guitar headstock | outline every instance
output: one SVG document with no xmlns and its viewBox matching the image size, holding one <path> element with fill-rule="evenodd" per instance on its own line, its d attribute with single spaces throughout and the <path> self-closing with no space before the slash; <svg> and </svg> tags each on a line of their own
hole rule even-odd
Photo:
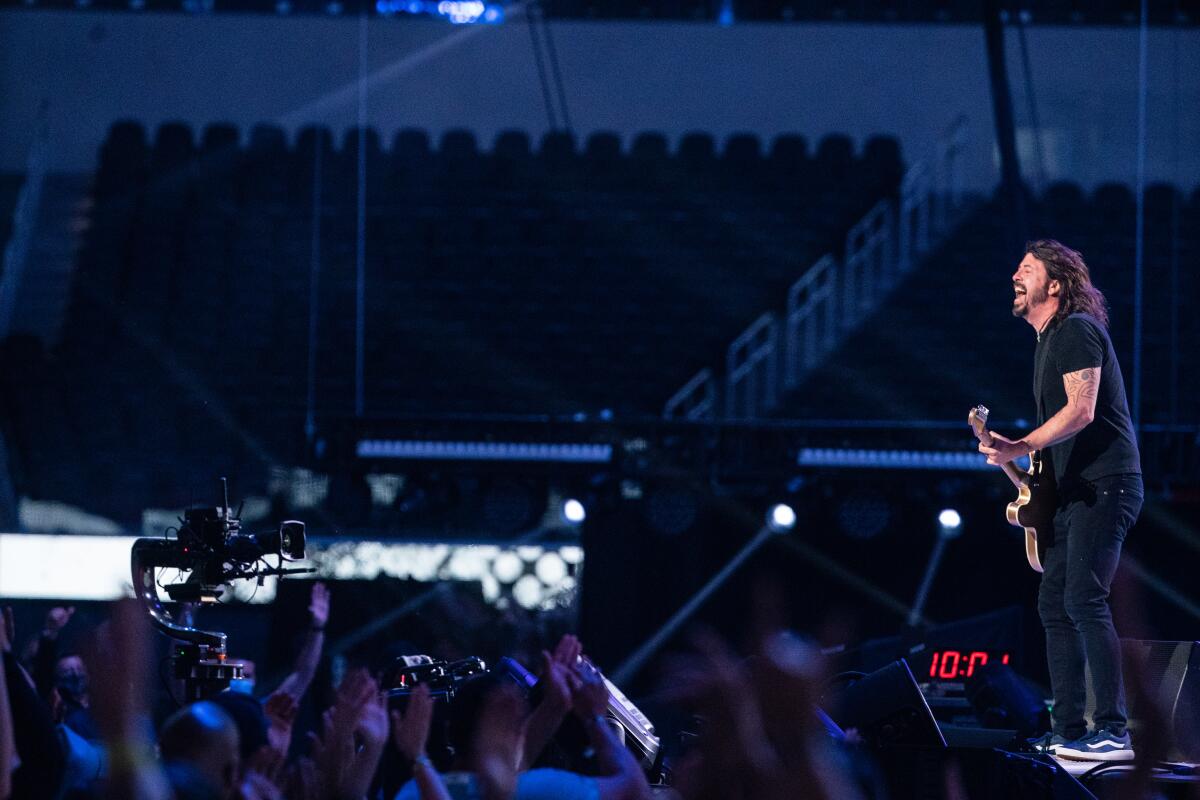
<svg viewBox="0 0 1200 800">
<path fill-rule="evenodd" d="M 986 426 L 989 413 L 988 408 L 981 404 L 971 409 L 968 416 L 968 422 L 976 437 L 982 441 L 988 437 Z"/>
</svg>

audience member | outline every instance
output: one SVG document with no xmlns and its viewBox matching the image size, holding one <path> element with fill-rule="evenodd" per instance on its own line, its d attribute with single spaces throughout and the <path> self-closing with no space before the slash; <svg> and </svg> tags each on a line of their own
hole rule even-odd
<svg viewBox="0 0 1200 800">
<path fill-rule="evenodd" d="M 217 703 L 202 701 L 182 708 L 164 723 L 159 734 L 159 748 L 162 759 L 168 766 L 181 765 L 190 768 L 189 782 L 200 781 L 204 789 L 196 795 L 221 800 L 235 797 L 241 772 L 241 752 L 239 730 L 232 717 Z"/>
<path fill-rule="evenodd" d="M 179 709 L 160 726 L 156 746 L 148 707 L 154 688 L 150 658 L 151 627 L 136 601 L 121 601 L 88 652 L 87 662 L 60 664 L 72 676 L 91 675 L 91 684 L 74 693 L 95 718 L 99 739 L 90 742 L 69 725 L 56 726 L 49 706 L 12 652 L 12 614 L 0 628 L 5 677 L 0 686 L 0 800 L 98 798 L 140 800 L 646 800 L 653 792 L 641 767 L 620 740 L 607 713 L 610 691 L 574 636 L 564 636 L 550 653 L 543 650 L 536 707 L 529 708 L 529 674 L 515 680 L 511 664 L 457 683 L 443 715 L 435 715 L 435 696 L 426 683 L 409 689 L 405 706 L 388 711 L 388 697 L 368 670 L 350 669 L 338 687 L 317 731 L 308 733 L 309 756 L 289 759 L 298 702 L 315 675 L 322 644 L 310 635 L 295 672 L 263 703 L 244 693 L 226 691 Z M 857 771 L 851 736 L 834 738 L 818 717 L 817 700 L 827 677 L 820 654 L 803 640 L 764 628 L 747 660 L 711 632 L 694 636 L 694 653 L 674 663 L 666 695 L 696 714 L 701 724 L 690 751 L 670 764 L 672 788 L 658 791 L 683 800 L 845 800 L 886 796 L 874 773 Z M 587 759 L 571 761 L 571 769 L 532 768 L 550 741 L 562 746 L 572 735 L 562 727 L 572 713 L 587 740 Z M 453 753 L 449 769 L 441 775 L 427 752 L 435 719 L 442 719 Z M 413 777 L 397 790 L 381 766 L 388 740 Z M 329 591 L 317 584 L 310 605 L 311 634 L 320 634 L 328 615 Z M 948 796 L 965 797 L 963 775 L 951 768 L 942 776 Z M 51 613 L 46 627 L 61 631 L 72 612 L 62 607 Z M 31 652 L 35 658 L 54 652 L 56 639 L 43 634 Z M 1125 796 L 1143 797 L 1149 774 L 1144 769 Z M 51 699 L 67 681 L 60 678 L 51 688 Z"/>
<path fill-rule="evenodd" d="M 73 606 L 55 606 L 48 611 L 40 634 L 29 641 L 22 653 L 22 663 L 31 673 L 39 694 L 51 708 L 56 721 L 69 727 L 76 734 L 90 742 L 99 739 L 99 732 L 90 710 L 90 681 L 86 665 L 80 655 L 62 648 L 61 634 L 76 613 Z"/>
<path fill-rule="evenodd" d="M 8 800 L 12 793 L 12 774 L 17 765 L 16 749 L 14 739 L 13 721 L 6 680 L 0 680 L 0 800 Z M 6 620 L 0 627 L 0 654 L 5 654 L 9 651 L 8 625 Z M 6 608 L 5 617 L 11 616 L 11 610 Z"/>
<path fill-rule="evenodd" d="M 50 708 L 37 693 L 33 679 L 21 665 L 12 650 L 12 642 L 15 637 L 11 611 L 5 613 L 5 631 L 2 654 L 6 687 L 13 728 L 14 760 L 15 767 L 11 775 L 11 795 L 14 800 L 40 800 L 57 797 L 63 785 L 66 759 Z"/>
<path fill-rule="evenodd" d="M 454 800 L 483 797 L 487 800 L 512 797 L 518 800 L 629 800 L 646 796 L 650 790 L 638 763 L 617 739 L 605 715 L 609 694 L 599 674 L 585 661 L 580 660 L 576 641 L 563 647 L 559 657 L 572 652 L 575 661 L 562 674 L 569 693 L 569 706 L 583 722 L 598 770 L 598 776 L 585 776 L 558 769 L 536 769 L 518 772 L 527 752 L 524 742 L 527 718 L 524 699 L 514 692 L 514 685 L 507 676 L 494 672 L 472 678 L 457 689 L 449 709 L 448 738 L 456 753 L 452 770 L 443 777 L 447 788 Z M 401 789 L 396 800 L 414 800 L 422 795 L 416 779 Z M 397 742 L 397 748 L 418 766 L 417 774 L 427 766 L 418 760 L 422 754 L 412 752 L 411 743 Z"/>
</svg>

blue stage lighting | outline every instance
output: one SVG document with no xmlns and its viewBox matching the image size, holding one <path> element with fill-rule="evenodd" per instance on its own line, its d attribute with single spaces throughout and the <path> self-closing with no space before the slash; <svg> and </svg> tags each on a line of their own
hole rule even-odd
<svg viewBox="0 0 1200 800">
<path fill-rule="evenodd" d="M 733 4 L 733 0 L 724 0 L 718 12 L 717 19 L 718 24 L 722 26 L 729 26 L 733 24 L 735 20 Z"/>
</svg>

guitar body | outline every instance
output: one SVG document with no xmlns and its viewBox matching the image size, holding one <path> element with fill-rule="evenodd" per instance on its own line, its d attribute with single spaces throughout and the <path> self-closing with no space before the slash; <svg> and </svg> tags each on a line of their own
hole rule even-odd
<svg viewBox="0 0 1200 800">
<path fill-rule="evenodd" d="M 1026 557 L 1031 568 L 1040 573 L 1044 571 L 1042 564 L 1045 551 L 1050 542 L 1055 505 L 1052 493 L 1038 479 L 1037 474 L 1028 474 L 1023 475 L 1017 498 L 1006 506 L 1006 518 L 1009 524 L 1024 529 Z"/>
<path fill-rule="evenodd" d="M 1044 571 L 1042 563 L 1045 552 L 1051 541 L 1053 517 L 1057 503 L 1052 481 L 1043 480 L 1041 460 L 1036 453 L 1031 456 L 1030 472 L 1021 472 L 1010 462 L 1000 467 L 1017 489 L 1018 497 L 1006 506 L 1006 520 L 1012 525 L 1024 530 L 1026 558 L 1031 568 L 1040 573 Z M 988 409 L 980 404 L 970 411 L 968 422 L 979 441 L 990 447 L 993 438 L 986 428 Z"/>
</svg>

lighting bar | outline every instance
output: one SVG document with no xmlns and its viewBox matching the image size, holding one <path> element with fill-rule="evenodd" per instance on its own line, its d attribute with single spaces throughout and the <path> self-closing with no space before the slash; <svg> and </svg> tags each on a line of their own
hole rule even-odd
<svg viewBox="0 0 1200 800">
<path fill-rule="evenodd" d="M 868 449 L 818 448 L 802 448 L 797 455 L 797 465 L 804 466 L 850 468 L 964 471 L 984 471 L 996 468 L 987 464 L 982 455 L 973 452 L 957 451 L 876 450 Z M 1027 466 L 1027 459 L 1019 459 L 1017 464 Z"/>
<path fill-rule="evenodd" d="M 365 439 L 357 442 L 356 453 L 360 458 L 383 458 L 417 460 L 501 461 L 600 464 L 612 461 L 612 445 L 606 444 L 455 441 Z"/>
<path fill-rule="evenodd" d="M 317 572 L 291 579 L 370 580 L 383 576 L 429 583 L 444 581 L 478 581 L 485 601 L 492 605 L 507 597 L 528 609 L 556 607 L 569 599 L 577 584 L 576 574 L 585 557 L 579 545 L 526 545 L 483 543 L 392 542 L 311 538 L 305 563 Z M 130 568 L 130 550 L 137 536 L 0 533 L 0 596 L 11 598 L 74 601 L 105 601 L 133 595 Z M 221 600 L 235 599 L 250 603 L 270 603 L 277 594 L 277 578 L 269 577 L 260 588 L 254 581 L 233 581 Z M 184 576 L 171 568 L 159 575 L 167 583 L 176 583 Z"/>
</svg>

